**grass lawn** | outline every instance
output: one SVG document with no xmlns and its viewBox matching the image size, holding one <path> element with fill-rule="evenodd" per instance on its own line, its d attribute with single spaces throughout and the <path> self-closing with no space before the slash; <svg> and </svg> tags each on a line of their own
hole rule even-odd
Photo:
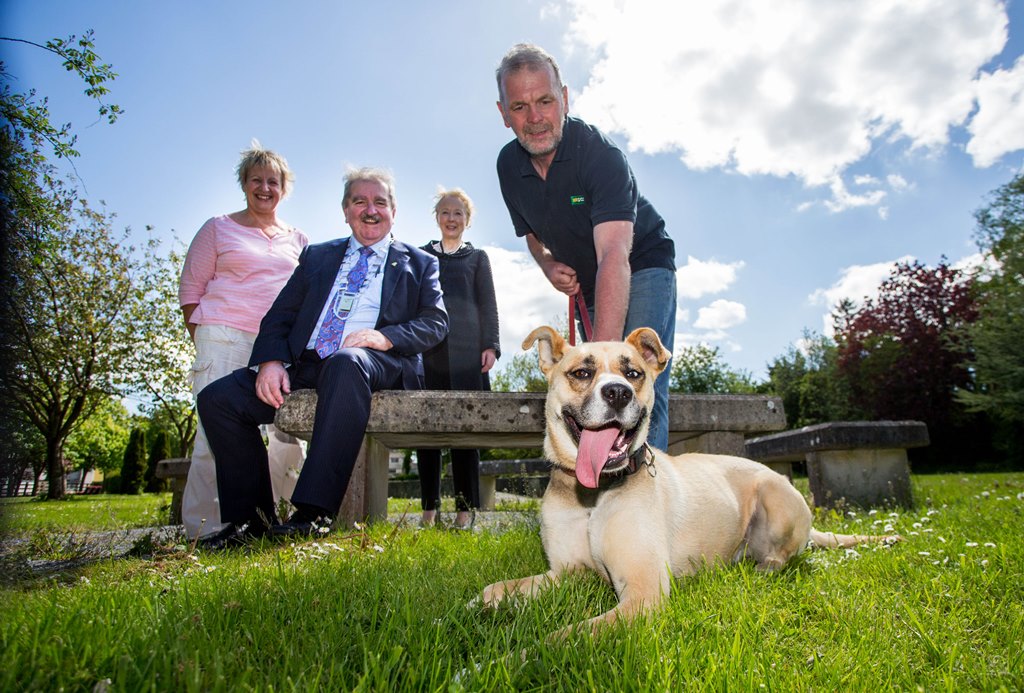
<svg viewBox="0 0 1024 693">
<path fill-rule="evenodd" d="M 0 499 L 0 526 L 6 534 L 20 535 L 34 531 L 106 531 L 159 526 L 167 523 L 171 498 L 170 492 L 133 495 L 69 495 L 65 501 L 46 501 L 31 497 L 6 498 Z"/>
<path fill-rule="evenodd" d="M 416 530 L 417 505 L 408 506 L 409 522 L 399 527 L 385 523 L 333 533 L 318 541 L 261 546 L 213 554 L 167 545 L 150 556 L 96 561 L 43 578 L 27 571 L 5 571 L 0 594 L 0 690 L 277 690 L 455 691 L 476 690 L 664 691 L 669 690 L 1024 690 L 1024 473 L 914 477 L 915 509 L 818 513 L 819 529 L 859 533 L 896 531 L 907 539 L 894 547 L 812 552 L 780 574 L 760 575 L 749 565 L 730 566 L 675 583 L 666 608 L 642 620 L 610 628 L 597 637 L 580 634 L 560 643 L 546 644 L 545 634 L 612 607 L 614 593 L 594 575 L 576 575 L 531 602 L 490 611 L 465 607 L 484 585 L 496 580 L 544 571 L 546 565 L 537 532 L 525 526 L 498 534 Z M 94 515 L 109 529 L 111 497 L 86 497 L 70 503 L 3 503 L 9 529 L 22 536 L 60 531 L 61 506 L 77 516 L 68 527 L 79 532 Z M 125 510 L 123 522 L 146 523 L 147 513 Z M 5 562 L 27 561 L 29 556 L 9 551 Z M 105 509 L 87 511 L 90 500 Z"/>
</svg>

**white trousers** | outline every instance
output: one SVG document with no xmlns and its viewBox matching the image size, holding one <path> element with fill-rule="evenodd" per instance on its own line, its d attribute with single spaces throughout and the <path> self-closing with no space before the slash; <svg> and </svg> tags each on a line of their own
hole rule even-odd
<svg viewBox="0 0 1024 693">
<path fill-rule="evenodd" d="M 190 468 L 182 500 L 182 518 L 185 530 L 190 539 L 215 533 L 224 528 L 220 515 L 215 462 L 202 425 L 198 422 Z M 221 325 L 199 325 L 195 333 L 196 357 L 192 371 L 192 389 L 194 397 L 207 385 L 239 368 L 247 366 L 256 334 Z M 279 431 L 271 424 L 267 428 L 269 468 L 275 500 L 290 498 L 304 460 L 304 451 L 300 442 L 295 438 Z"/>
</svg>

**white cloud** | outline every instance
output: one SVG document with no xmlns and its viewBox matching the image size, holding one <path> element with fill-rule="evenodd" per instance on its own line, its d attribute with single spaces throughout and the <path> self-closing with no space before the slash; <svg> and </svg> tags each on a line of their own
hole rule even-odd
<svg viewBox="0 0 1024 693">
<path fill-rule="evenodd" d="M 963 271 L 969 274 L 975 275 L 986 281 L 999 272 L 1002 266 L 1000 262 L 994 258 L 991 254 L 987 253 L 976 252 L 962 258 L 951 265 L 955 269 Z"/>
<path fill-rule="evenodd" d="M 746 308 L 742 303 L 721 299 L 717 299 L 707 306 L 699 309 L 697 319 L 694 323 L 694 327 L 711 332 L 714 336 L 709 335 L 707 339 L 720 339 L 724 337 L 724 331 L 730 328 L 743 323 L 746 319 Z"/>
<path fill-rule="evenodd" d="M 840 301 L 847 299 L 860 306 L 866 298 L 875 297 L 882 282 L 886 280 L 896 264 L 913 262 L 915 257 L 907 255 L 893 261 L 864 265 L 857 265 L 844 268 L 838 281 L 828 288 L 815 290 L 808 299 L 812 305 L 823 305 L 828 309 L 823 318 L 823 334 L 831 336 L 833 332 L 832 327 L 831 312 Z"/>
<path fill-rule="evenodd" d="M 889 174 L 886 179 L 887 182 L 893 190 L 900 192 L 911 189 L 915 187 L 899 174 Z"/>
<path fill-rule="evenodd" d="M 839 212 L 847 209 L 866 206 L 877 206 L 885 197 L 887 192 L 877 189 L 858 194 L 852 193 L 848 191 L 841 177 L 833 178 L 830 187 L 833 195 L 832 199 L 825 202 L 825 206 L 832 212 Z"/>
<path fill-rule="evenodd" d="M 972 135 L 966 149 L 978 167 L 988 167 L 995 163 L 1003 154 L 1024 148 L 1024 58 L 1018 58 L 1012 69 L 979 75 L 977 86 L 978 111 L 967 128 Z"/>
<path fill-rule="evenodd" d="M 500 334 L 503 356 L 498 367 L 508 362 L 520 351 L 522 341 L 535 328 L 541 325 L 567 324 L 568 315 L 568 297 L 554 289 L 528 253 L 507 250 L 499 247 L 487 246 L 483 248 L 487 253 L 491 262 L 499 313 Z"/>
<path fill-rule="evenodd" d="M 878 187 L 853 194 L 847 191 L 842 176 L 878 144 L 900 142 L 912 148 L 934 148 L 948 145 L 950 129 L 966 125 L 977 98 L 980 109 L 971 123 L 968 149 L 980 166 L 1024 145 L 1021 91 L 1024 74 L 1020 61 L 1012 71 L 980 72 L 982 66 L 1001 51 L 1007 40 L 1006 5 L 998 0 L 921 0 L 911 3 L 870 0 L 852 3 L 825 3 L 815 0 L 680 2 L 673 0 L 570 0 L 567 49 L 584 51 L 593 62 L 587 83 L 573 93 L 571 109 L 604 130 L 624 134 L 631 150 L 677 153 L 687 166 L 697 170 L 720 167 L 750 175 L 796 176 L 810 186 L 830 186 L 832 211 L 880 204 L 886 193 Z"/>
<path fill-rule="evenodd" d="M 529 253 L 509 250 L 494 246 L 484 246 L 492 265 L 500 319 L 501 340 L 503 351 L 510 358 L 518 352 L 522 341 L 535 327 L 546 324 L 564 326 L 568 319 L 568 298 L 552 287 Z M 738 271 L 744 266 L 744 262 L 723 263 L 712 260 L 704 262 L 689 256 L 685 265 L 677 270 L 678 300 L 694 299 L 724 291 L 736 281 Z M 701 339 L 722 339 L 725 335 L 722 331 L 745 320 L 745 309 L 741 304 L 719 300 L 700 310 L 694 327 L 712 332 L 701 335 Z M 677 324 L 687 324 L 690 319 L 690 311 L 681 305 L 677 309 Z"/>
<path fill-rule="evenodd" d="M 811 354 L 812 341 L 806 337 L 801 337 L 794 341 L 793 345 L 795 349 L 806 357 Z"/>
<path fill-rule="evenodd" d="M 484 246 L 492 265 L 500 319 L 501 341 L 504 356 L 498 365 L 499 369 L 519 352 L 522 341 L 535 327 L 546 324 L 565 326 L 568 316 L 568 298 L 553 288 L 528 253 L 491 246 Z M 688 256 L 686 265 L 677 270 L 678 299 L 693 299 L 727 290 L 736 280 L 737 271 L 745 265 L 742 261 L 733 263 L 704 262 Z M 727 329 L 746 321 L 746 309 L 742 304 L 725 300 L 717 300 L 700 309 L 693 326 L 702 331 L 699 336 L 681 333 L 677 335 L 677 345 L 688 343 L 715 341 L 727 339 Z M 680 306 L 677 310 L 677 324 L 684 325 L 690 321 L 690 310 Z"/>
<path fill-rule="evenodd" d="M 713 260 L 703 261 L 688 255 L 686 264 L 677 269 L 677 292 L 678 306 L 676 319 L 677 327 L 689 324 L 691 312 L 683 307 L 683 302 L 723 292 L 736 282 L 738 273 L 746 264 L 742 261 L 724 263 Z M 719 299 L 704 307 L 699 308 L 691 326 L 703 332 L 699 334 L 680 332 L 675 335 L 677 347 L 691 344 L 725 340 L 729 336 L 727 330 L 747 320 L 745 305 L 731 301 Z"/>
<path fill-rule="evenodd" d="M 913 262 L 915 258 L 908 255 L 892 261 L 877 263 L 869 265 L 855 265 L 843 269 L 839 280 L 827 289 L 818 289 L 809 296 L 809 302 L 813 305 L 824 305 L 830 309 L 844 299 L 848 299 L 859 305 L 864 299 L 877 295 L 879 286 L 889 275 L 897 263 L 904 263 Z"/>
<path fill-rule="evenodd" d="M 736 280 L 738 270 L 742 269 L 745 264 L 741 261 L 730 263 L 723 263 L 711 260 L 705 262 L 688 255 L 686 264 L 677 269 L 677 294 L 679 300 L 699 298 L 706 295 L 719 293 L 730 287 Z"/>
</svg>

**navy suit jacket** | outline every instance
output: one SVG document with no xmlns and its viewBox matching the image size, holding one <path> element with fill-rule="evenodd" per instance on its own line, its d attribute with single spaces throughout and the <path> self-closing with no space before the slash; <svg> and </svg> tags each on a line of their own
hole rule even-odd
<svg viewBox="0 0 1024 693">
<path fill-rule="evenodd" d="M 403 387 L 408 390 L 421 388 L 421 353 L 440 343 L 448 333 L 448 316 L 442 299 L 437 260 L 426 252 L 395 240 L 390 247 L 384 268 L 380 313 L 375 327 L 393 343 L 392 353 L 403 357 Z M 253 366 L 269 361 L 297 363 L 312 335 L 335 280 L 349 242 L 348 238 L 307 246 L 301 253 L 298 265 L 263 319 L 248 364 Z"/>
</svg>

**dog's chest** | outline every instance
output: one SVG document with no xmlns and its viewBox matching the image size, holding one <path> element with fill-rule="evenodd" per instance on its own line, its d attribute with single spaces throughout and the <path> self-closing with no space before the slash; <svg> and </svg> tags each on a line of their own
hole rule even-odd
<svg viewBox="0 0 1024 693">
<path fill-rule="evenodd" d="M 650 540 L 663 541 L 665 512 L 653 488 L 631 489 L 623 487 L 604 493 L 590 513 L 587 525 L 588 540 L 592 556 L 598 564 L 605 563 L 628 547 L 647 545 Z"/>
</svg>

